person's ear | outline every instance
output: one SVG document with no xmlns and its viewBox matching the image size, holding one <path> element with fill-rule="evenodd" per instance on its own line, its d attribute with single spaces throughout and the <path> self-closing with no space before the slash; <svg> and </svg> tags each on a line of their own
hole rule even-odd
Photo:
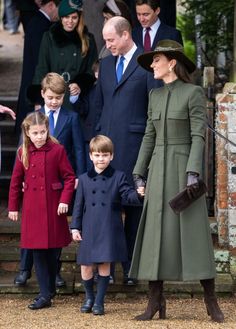
<svg viewBox="0 0 236 329">
<path fill-rule="evenodd" d="M 44 92 L 42 88 L 41 90 L 41 95 L 43 99 L 44 97 Z"/>
<path fill-rule="evenodd" d="M 169 71 L 172 71 L 176 65 L 176 60 L 175 59 L 171 59 L 169 63 Z"/>
<path fill-rule="evenodd" d="M 155 10 L 156 16 L 159 16 L 160 12 L 160 7 L 159 7 Z"/>
<path fill-rule="evenodd" d="M 91 161 L 92 161 L 92 154 L 93 153 L 89 152 L 89 156 Z"/>
<path fill-rule="evenodd" d="M 112 153 L 111 156 L 111 162 L 113 159 L 114 155 Z"/>
</svg>

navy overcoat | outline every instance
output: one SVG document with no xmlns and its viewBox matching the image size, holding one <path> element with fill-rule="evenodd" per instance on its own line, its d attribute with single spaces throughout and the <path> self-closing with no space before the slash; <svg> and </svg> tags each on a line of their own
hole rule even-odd
<svg viewBox="0 0 236 329">
<path fill-rule="evenodd" d="M 148 100 L 149 90 L 153 87 L 148 84 L 152 75 L 139 66 L 136 60 L 138 56 L 143 53 L 142 48 L 137 48 L 124 73 L 119 83 L 117 83 L 116 74 L 116 65 L 117 57 L 112 55 L 108 56 L 101 60 L 99 76 L 97 83 L 96 97 L 98 116 L 99 120 L 96 129 L 97 133 L 108 136 L 113 141 L 115 149 L 114 159 L 111 165 L 116 169 L 124 171 L 126 174 L 129 182 L 132 183 L 132 171 L 134 167 L 145 130 L 147 116 Z"/>
<path fill-rule="evenodd" d="M 137 193 L 127 182 L 126 176 L 123 172 L 116 170 L 109 166 L 101 174 L 97 174 L 93 169 L 79 177 L 79 185 L 77 191 L 70 229 L 79 229 L 82 233 L 82 240 L 80 243 L 77 260 L 79 264 L 88 265 L 93 263 L 97 263 L 118 261 L 127 261 L 127 256 L 126 241 L 123 227 L 122 214 L 122 202 L 136 204 L 140 204 Z"/>
</svg>

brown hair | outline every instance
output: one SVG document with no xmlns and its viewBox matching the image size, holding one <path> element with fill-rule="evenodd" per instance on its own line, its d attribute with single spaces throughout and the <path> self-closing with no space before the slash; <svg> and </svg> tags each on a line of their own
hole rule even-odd
<svg viewBox="0 0 236 329">
<path fill-rule="evenodd" d="M 117 6 L 121 13 L 121 15 L 119 16 L 126 18 L 132 26 L 132 20 L 130 10 L 127 4 L 122 0 L 115 0 L 115 2 Z M 118 15 L 112 11 L 107 5 L 106 3 L 103 8 L 103 13 L 109 14 L 113 16 L 113 17 Z"/>
<path fill-rule="evenodd" d="M 90 153 L 95 152 L 109 153 L 112 154 L 114 153 L 114 146 L 111 140 L 111 139 L 106 136 L 102 135 L 98 135 L 91 139 L 89 146 L 89 151 Z"/>
<path fill-rule="evenodd" d="M 64 94 L 65 94 L 66 90 L 66 84 L 62 76 L 57 73 L 53 72 L 49 72 L 51 73 L 47 73 L 45 77 L 43 79 L 41 83 L 41 87 L 43 91 L 44 92 L 49 89 L 53 92 L 59 95 Z"/>
<path fill-rule="evenodd" d="M 151 7 L 154 11 L 159 7 L 160 7 L 160 0 L 136 0 L 135 3 L 136 6 L 139 6 L 145 4 Z"/>
<path fill-rule="evenodd" d="M 49 124 L 48 117 L 42 113 L 38 111 L 36 111 L 27 115 L 25 119 L 23 121 L 21 126 L 22 128 L 23 143 L 22 144 L 22 153 L 20 159 L 22 162 L 25 168 L 27 169 L 29 165 L 29 146 L 31 142 L 31 141 L 27 134 L 31 126 L 36 125 L 43 125 L 45 124 L 47 132 L 47 140 L 49 139 L 53 141 L 54 143 L 58 143 L 58 141 L 53 137 L 49 135 Z M 18 151 L 18 156 L 19 154 L 19 149 Z"/>
<path fill-rule="evenodd" d="M 84 57 L 86 56 L 89 49 L 89 38 L 87 34 L 85 33 L 85 29 L 84 16 L 82 11 L 77 11 L 77 12 L 79 16 L 79 22 L 77 27 L 76 30 L 79 35 L 82 44 L 82 48 L 81 51 L 82 57 Z"/>
<path fill-rule="evenodd" d="M 174 59 L 176 60 L 176 64 L 173 69 L 178 78 L 184 82 L 188 83 L 193 81 L 192 80 L 191 75 L 189 73 L 186 67 L 183 63 L 179 61 L 173 56 L 172 56 L 168 53 L 163 53 L 167 58 L 169 60 Z"/>
<path fill-rule="evenodd" d="M 57 7 L 59 6 L 60 2 L 60 0 L 41 0 L 40 6 L 44 6 L 45 5 L 51 1 L 54 2 Z"/>
</svg>

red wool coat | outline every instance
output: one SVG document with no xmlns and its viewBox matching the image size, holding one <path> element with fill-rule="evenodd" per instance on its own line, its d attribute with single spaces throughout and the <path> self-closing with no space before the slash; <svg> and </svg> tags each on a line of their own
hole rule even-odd
<svg viewBox="0 0 236 329">
<path fill-rule="evenodd" d="M 31 145 L 29 148 L 29 166 L 26 170 L 18 156 L 17 156 L 11 180 L 9 195 L 9 202 L 8 207 L 9 211 L 19 211 L 22 195 L 23 197 L 21 231 L 21 248 L 36 249 L 61 248 L 68 245 L 71 240 L 66 214 L 58 216 L 57 209 L 60 202 L 69 204 L 73 195 L 75 176 L 72 168 L 68 160 L 63 146 L 49 141 L 45 145 L 38 149 Z M 22 184 L 24 181 L 24 194 L 22 191 Z"/>
</svg>

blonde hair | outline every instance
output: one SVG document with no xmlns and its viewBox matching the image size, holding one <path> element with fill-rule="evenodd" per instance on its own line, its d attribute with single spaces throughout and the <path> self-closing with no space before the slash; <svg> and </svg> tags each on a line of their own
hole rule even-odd
<svg viewBox="0 0 236 329">
<path fill-rule="evenodd" d="M 82 11 L 81 11 L 79 12 L 78 13 L 79 17 L 79 21 L 78 25 L 76 29 L 81 41 L 82 46 L 81 51 L 82 57 L 84 57 L 86 56 L 89 49 L 89 38 L 87 34 L 85 33 L 85 29 L 84 16 Z"/>
<path fill-rule="evenodd" d="M 59 95 L 65 94 L 66 90 L 66 84 L 63 77 L 57 73 L 53 72 L 49 72 L 51 73 L 47 73 L 45 77 L 43 79 L 41 83 L 41 87 L 43 91 L 44 92 L 49 89 L 53 92 Z"/>
<path fill-rule="evenodd" d="M 89 149 L 90 153 L 95 152 L 109 153 L 112 154 L 114 153 L 114 146 L 111 140 L 111 139 L 106 136 L 102 135 L 98 135 L 91 139 L 89 146 Z"/>
<path fill-rule="evenodd" d="M 27 169 L 29 165 L 29 146 L 31 142 L 30 138 L 27 134 L 31 126 L 36 125 L 44 125 L 46 126 L 47 134 L 47 140 L 51 140 L 55 143 L 59 143 L 53 136 L 49 135 L 49 124 L 48 117 L 42 113 L 38 111 L 35 111 L 35 112 L 28 114 L 24 120 L 23 121 L 21 126 L 22 128 L 22 134 L 23 138 L 22 147 L 22 153 L 20 157 L 20 159 L 22 162 L 24 167 Z M 18 157 L 19 155 L 19 148 L 18 150 Z"/>
</svg>

